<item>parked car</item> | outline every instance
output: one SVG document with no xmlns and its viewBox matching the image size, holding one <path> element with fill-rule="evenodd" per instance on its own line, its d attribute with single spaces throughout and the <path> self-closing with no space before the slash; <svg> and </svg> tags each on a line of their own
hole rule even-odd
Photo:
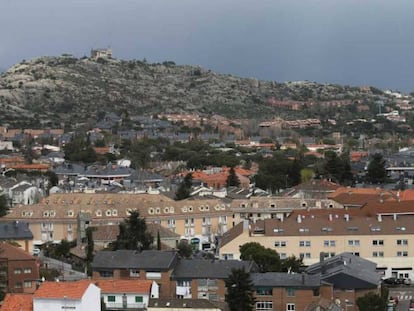
<svg viewBox="0 0 414 311">
<path fill-rule="evenodd" d="M 32 254 L 35 256 L 39 256 L 39 255 L 41 251 L 39 248 L 33 248 Z"/>
<path fill-rule="evenodd" d="M 411 285 L 411 280 L 407 278 L 408 279 L 400 278 L 391 277 L 389 278 L 383 279 L 383 283 L 387 285 Z"/>
<path fill-rule="evenodd" d="M 414 299 L 411 299 L 409 303 L 409 309 L 407 310 L 411 311 L 414 311 Z"/>
</svg>

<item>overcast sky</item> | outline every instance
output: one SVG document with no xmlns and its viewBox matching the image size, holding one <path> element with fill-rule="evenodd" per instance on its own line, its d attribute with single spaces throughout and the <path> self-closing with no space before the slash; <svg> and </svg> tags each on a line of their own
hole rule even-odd
<svg viewBox="0 0 414 311">
<path fill-rule="evenodd" d="M 414 0 L 66 0 L 0 0 L 0 68 L 7 68 L 22 60 L 45 55 L 59 55 L 63 53 L 71 53 L 79 57 L 89 54 L 91 48 L 111 46 L 115 58 L 126 59 L 146 59 L 150 62 L 173 61 L 179 64 L 199 65 L 218 72 L 281 82 L 303 80 L 354 85 L 369 85 L 407 92 L 414 92 Z"/>
</svg>

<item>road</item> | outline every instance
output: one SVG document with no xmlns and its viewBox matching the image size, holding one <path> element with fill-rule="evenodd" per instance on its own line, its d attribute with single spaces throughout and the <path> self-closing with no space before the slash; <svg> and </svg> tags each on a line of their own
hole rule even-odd
<svg viewBox="0 0 414 311">
<path fill-rule="evenodd" d="M 389 288 L 389 296 L 394 298 L 397 297 L 398 299 L 398 304 L 396 310 L 397 311 L 407 311 L 409 306 L 410 299 L 414 299 L 414 287 L 410 286 L 412 287 L 403 287 Z"/>
</svg>

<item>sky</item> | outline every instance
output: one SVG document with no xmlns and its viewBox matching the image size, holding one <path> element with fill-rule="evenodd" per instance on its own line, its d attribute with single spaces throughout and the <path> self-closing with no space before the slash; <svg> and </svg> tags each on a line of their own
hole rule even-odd
<svg viewBox="0 0 414 311">
<path fill-rule="evenodd" d="M 280 82 L 308 80 L 323 83 L 335 83 L 355 86 L 366 85 L 408 93 L 414 91 L 414 1 L 409 0 L 153 0 L 0 0 L 0 68 L 6 69 L 19 62 L 41 56 L 58 56 L 64 53 L 70 53 L 77 57 L 89 55 L 91 48 L 112 47 L 114 58 L 146 60 L 150 62 L 174 61 L 178 64 L 198 65 L 217 72 Z"/>
</svg>

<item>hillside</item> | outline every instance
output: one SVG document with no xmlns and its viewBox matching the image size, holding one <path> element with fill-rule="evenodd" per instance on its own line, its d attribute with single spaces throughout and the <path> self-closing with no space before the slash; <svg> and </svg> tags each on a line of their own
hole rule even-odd
<svg viewBox="0 0 414 311">
<path fill-rule="evenodd" d="M 18 63 L 0 75 L 0 123 L 8 123 L 12 125 L 21 125 L 40 126 L 40 124 L 57 125 L 68 122 L 73 123 L 85 122 L 89 119 L 95 119 L 104 112 L 112 111 L 121 114 L 135 115 L 144 114 L 184 112 L 207 114 L 218 114 L 229 117 L 238 117 L 261 118 L 277 115 L 281 116 L 292 115 L 292 112 L 269 104 L 270 100 L 322 101 L 345 99 L 351 100 L 362 99 L 368 101 L 381 91 L 371 88 L 363 90 L 355 87 L 310 83 L 312 82 L 280 83 L 251 79 L 216 73 L 196 66 L 179 66 L 170 61 L 159 64 L 149 64 L 143 61 L 127 61 L 112 59 L 102 59 L 94 60 L 87 58 L 79 59 L 67 56 L 61 57 L 43 57 Z"/>
</svg>

